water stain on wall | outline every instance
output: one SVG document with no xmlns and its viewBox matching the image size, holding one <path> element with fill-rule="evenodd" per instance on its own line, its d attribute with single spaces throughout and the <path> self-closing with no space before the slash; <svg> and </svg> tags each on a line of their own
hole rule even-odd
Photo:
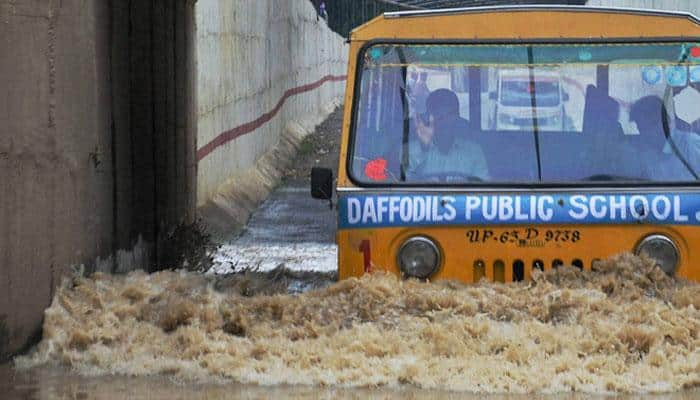
<svg viewBox="0 0 700 400">
<path fill-rule="evenodd" d="M 0 354 L 4 354 L 8 345 L 9 341 L 9 334 L 7 324 L 7 314 L 0 314 Z"/>
</svg>

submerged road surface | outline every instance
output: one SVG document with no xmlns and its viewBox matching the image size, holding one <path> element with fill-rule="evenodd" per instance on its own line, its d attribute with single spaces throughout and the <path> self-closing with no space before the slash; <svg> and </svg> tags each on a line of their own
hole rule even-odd
<svg viewBox="0 0 700 400">
<path fill-rule="evenodd" d="M 274 191 L 271 195 L 252 216 L 241 236 L 222 246 L 214 258 L 215 265 L 210 272 L 218 274 L 247 271 L 268 271 L 278 268 L 285 268 L 292 271 L 304 271 L 335 272 L 337 252 L 335 244 L 336 218 L 335 210 L 330 210 L 326 202 L 311 199 L 308 186 L 300 186 L 298 182 L 282 186 Z"/>
<path fill-rule="evenodd" d="M 335 244 L 335 236 L 337 224 L 337 214 L 335 209 L 330 209 L 328 201 L 313 199 L 310 194 L 309 176 L 311 168 L 316 166 L 331 168 L 337 176 L 338 153 L 342 115 L 342 106 L 333 113 L 302 143 L 300 152 L 284 181 L 253 214 L 241 234 L 222 246 L 214 257 L 214 265 L 208 272 L 223 276 L 243 272 L 259 286 L 267 286 L 263 293 L 270 293 L 269 288 L 284 289 L 281 284 L 286 284 L 288 293 L 296 293 L 325 286 L 335 281 L 337 266 L 337 248 Z M 224 283 L 228 280 L 240 280 L 239 276 L 223 277 Z"/>
<path fill-rule="evenodd" d="M 4 400 L 120 400 L 124 399 L 173 400 L 273 399 L 297 399 L 358 400 L 370 399 L 397 400 L 409 399 L 416 400 L 475 400 L 479 399 L 496 400 L 607 400 L 610 396 L 578 394 L 556 395 L 477 395 L 446 391 L 427 391 L 408 387 L 402 390 L 395 390 L 379 388 L 332 388 L 301 386 L 266 386 L 231 384 L 182 384 L 174 382 L 167 377 L 134 377 L 116 376 L 90 377 L 78 376 L 65 369 L 56 367 L 45 367 L 26 372 L 15 372 L 10 366 L 0 366 L 0 397 Z M 700 392 L 694 391 L 667 395 L 621 395 L 614 398 L 621 400 L 691 400 L 700 398 Z"/>
</svg>

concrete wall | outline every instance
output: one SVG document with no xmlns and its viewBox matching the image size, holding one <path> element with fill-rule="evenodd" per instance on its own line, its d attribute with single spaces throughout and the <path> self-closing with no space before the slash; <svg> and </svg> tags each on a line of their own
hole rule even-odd
<svg viewBox="0 0 700 400">
<path fill-rule="evenodd" d="M 691 12 L 695 15 L 700 17 L 700 1 L 696 0 L 589 0 L 586 5 L 597 6 L 624 7 L 641 8 Z"/>
<path fill-rule="evenodd" d="M 344 92 L 344 77 L 347 66 L 347 49 L 343 38 L 329 29 L 323 19 L 318 20 L 312 4 L 307 0 L 198 0 L 196 8 L 197 42 L 197 83 L 198 177 L 197 203 L 200 207 L 218 195 L 241 189 L 235 181 L 251 171 L 264 155 L 279 148 L 286 131 L 295 131 L 302 136 L 320 122 L 340 100 Z M 229 204 L 237 200 L 229 198 L 220 201 Z"/>
<path fill-rule="evenodd" d="M 0 360 L 30 344 L 38 334 L 44 309 L 49 305 L 55 286 L 73 265 L 84 264 L 87 270 L 116 271 L 138 267 L 148 268 L 157 260 L 159 239 L 172 225 L 194 214 L 195 144 L 192 91 L 194 3 L 190 2 L 132 1 L 72 0 L 50 1 L 20 0 L 0 0 Z"/>
</svg>

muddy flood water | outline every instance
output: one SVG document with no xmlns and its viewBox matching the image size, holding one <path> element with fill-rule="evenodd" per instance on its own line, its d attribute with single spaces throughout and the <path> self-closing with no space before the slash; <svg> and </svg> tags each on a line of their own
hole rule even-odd
<svg viewBox="0 0 700 400">
<path fill-rule="evenodd" d="M 665 393 L 658 398 L 688 399 L 700 396 L 700 285 L 670 278 L 650 263 L 627 254 L 601 263 L 595 272 L 568 267 L 535 274 L 532 283 L 464 285 L 451 282 L 426 283 L 402 280 L 381 273 L 334 283 L 331 275 L 291 275 L 278 271 L 259 275 L 241 274 L 226 277 L 180 272 L 165 272 L 149 275 L 137 272 L 124 276 L 96 275 L 89 279 L 76 277 L 63 283 L 45 314 L 42 342 L 30 354 L 15 359 L 15 370 L 7 366 L 0 369 L 0 381 L 6 382 L 5 394 L 25 388 L 42 398 L 75 398 L 61 392 L 74 389 L 86 395 L 79 398 L 111 398 L 109 392 L 125 394 L 142 386 L 164 388 L 148 398 L 217 398 L 237 394 L 241 397 L 346 398 L 464 398 L 486 393 L 501 394 L 494 398 L 550 398 L 596 398 L 601 394 Z M 312 289 L 302 294 L 287 294 L 289 281 L 310 280 Z M 70 384 L 54 386 L 58 377 L 71 370 Z M 278 273 L 272 281 L 263 278 Z"/>
</svg>

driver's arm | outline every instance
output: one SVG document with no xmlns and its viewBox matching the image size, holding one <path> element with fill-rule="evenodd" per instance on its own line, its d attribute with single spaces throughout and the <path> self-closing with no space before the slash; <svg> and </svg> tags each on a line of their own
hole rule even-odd
<svg viewBox="0 0 700 400">
<path fill-rule="evenodd" d="M 689 164 L 696 174 L 700 174 L 700 135 L 693 132 L 687 132 L 686 135 L 687 146 L 685 155 Z"/>
<path fill-rule="evenodd" d="M 679 151 L 681 157 L 685 159 L 693 170 L 695 174 L 700 174 L 700 135 L 693 132 L 690 132 L 678 130 L 673 130 L 669 138 Z M 677 157 L 673 151 L 670 143 L 667 143 L 663 151 L 672 154 L 675 159 Z"/>
<path fill-rule="evenodd" d="M 488 167 L 484 153 L 480 145 L 474 143 L 466 140 L 464 143 L 465 148 L 463 154 L 465 162 L 464 168 L 468 173 L 485 181 L 489 179 Z"/>
<path fill-rule="evenodd" d="M 425 164 L 428 157 L 429 147 L 425 146 L 416 139 L 409 141 L 409 158 L 408 156 L 409 163 L 406 170 L 407 179 L 410 180 L 420 174 L 424 169 Z"/>
</svg>

